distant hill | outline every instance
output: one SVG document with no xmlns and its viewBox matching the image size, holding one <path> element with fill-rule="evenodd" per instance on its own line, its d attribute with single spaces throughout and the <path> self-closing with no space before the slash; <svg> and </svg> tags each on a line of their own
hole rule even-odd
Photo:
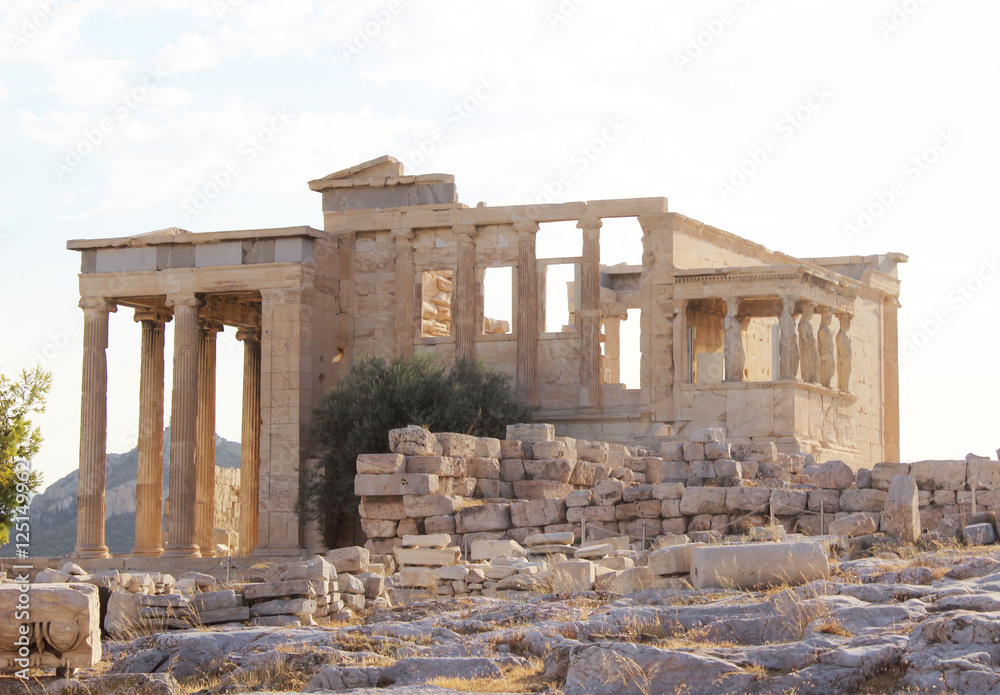
<svg viewBox="0 0 1000 695">
<path fill-rule="evenodd" d="M 79 469 L 77 469 L 49 486 L 44 492 L 34 496 L 30 506 L 30 555 L 36 557 L 48 557 L 66 555 L 73 551 L 76 543 Z M 134 545 L 138 452 L 135 448 L 125 454 L 108 454 L 106 480 L 106 543 L 112 553 L 128 553 Z M 216 466 L 224 468 L 240 468 L 240 444 L 216 436 Z M 167 427 L 164 436 L 164 465 L 163 495 L 166 499 L 169 483 L 169 453 L 170 431 Z M 15 551 L 11 544 L 0 546 L 0 557 L 12 557 Z"/>
</svg>

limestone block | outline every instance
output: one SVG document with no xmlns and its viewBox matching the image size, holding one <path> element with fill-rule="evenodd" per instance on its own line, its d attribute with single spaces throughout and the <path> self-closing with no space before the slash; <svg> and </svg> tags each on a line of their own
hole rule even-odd
<svg viewBox="0 0 1000 695">
<path fill-rule="evenodd" d="M 445 566 L 437 568 L 436 572 L 439 579 L 449 581 L 464 581 L 469 573 L 469 568 L 459 565 L 453 565 L 451 566 Z"/>
<path fill-rule="evenodd" d="M 714 514 L 724 514 L 726 510 L 726 504 L 727 488 L 720 488 L 693 487 L 684 489 L 680 504 L 680 511 L 685 515 Z"/>
<path fill-rule="evenodd" d="M 642 485 L 638 486 L 631 486 L 624 489 L 623 494 L 623 501 L 626 503 L 651 500 L 653 499 L 653 487 L 650 485 Z"/>
<path fill-rule="evenodd" d="M 416 495 L 431 495 L 438 493 L 439 483 L 438 475 L 417 474 L 400 474 L 392 475 L 360 474 L 355 477 L 355 494 L 359 496 Z"/>
<path fill-rule="evenodd" d="M 414 587 L 433 588 L 437 586 L 439 582 L 435 569 L 427 567 L 402 567 L 394 577 L 398 585 L 404 587 Z"/>
<path fill-rule="evenodd" d="M 844 490 L 856 483 L 856 476 L 852 468 L 844 462 L 839 460 L 831 460 L 815 467 L 815 471 L 809 476 L 818 488 L 833 490 Z"/>
<path fill-rule="evenodd" d="M 522 459 L 502 459 L 500 465 L 500 477 L 503 482 L 515 482 L 524 479 L 525 475 L 523 461 Z"/>
<path fill-rule="evenodd" d="M 514 496 L 518 499 L 527 500 L 558 499 L 563 499 L 574 489 L 567 483 L 551 480 L 520 480 L 513 483 Z"/>
<path fill-rule="evenodd" d="M 616 518 L 619 520 L 626 520 L 638 518 L 643 519 L 652 519 L 661 516 L 661 500 L 647 500 L 645 501 L 616 505 Z"/>
<path fill-rule="evenodd" d="M 539 442 L 550 442 L 555 440 L 555 435 L 554 426 L 550 424 L 517 424 L 513 425 L 508 425 L 506 429 L 506 439 L 519 441 L 532 444 Z"/>
<path fill-rule="evenodd" d="M 606 557 L 599 561 L 597 569 L 604 568 L 617 571 L 621 571 L 635 567 L 635 561 L 629 557 L 615 555 Z"/>
<path fill-rule="evenodd" d="M 980 459 L 967 462 L 967 479 L 970 489 L 974 482 L 978 489 L 989 489 L 993 490 L 1000 489 L 1000 462 Z"/>
<path fill-rule="evenodd" d="M 968 545 L 981 545 L 992 544 L 996 542 L 996 536 L 993 524 L 989 523 L 974 524 L 964 527 L 963 534 L 964 542 Z"/>
<path fill-rule="evenodd" d="M 886 491 L 874 489 L 849 489 L 842 492 L 840 498 L 840 506 L 841 510 L 849 512 L 868 511 L 873 511 L 881 512 L 885 505 L 885 500 L 887 495 Z"/>
<path fill-rule="evenodd" d="M 571 592 L 593 591 L 596 575 L 596 566 L 588 560 L 577 559 L 558 563 L 552 570 L 551 579 L 553 591 L 557 593 Z"/>
<path fill-rule="evenodd" d="M 585 486 L 589 487 L 594 485 L 597 478 L 598 464 L 584 461 L 579 461 L 574 464 L 570 477 L 569 482 L 571 485 Z"/>
<path fill-rule="evenodd" d="M 727 489 L 726 498 L 726 509 L 730 512 L 744 513 L 748 512 L 755 513 L 769 513 L 771 490 L 767 488 L 753 487 L 734 487 Z"/>
<path fill-rule="evenodd" d="M 892 478 L 887 495 L 884 510 L 882 514 L 882 524 L 886 533 L 907 543 L 913 543 L 919 538 L 921 530 L 916 482 L 914 478 L 908 475 L 897 475 Z"/>
<path fill-rule="evenodd" d="M 643 472 L 648 483 L 654 484 L 662 482 L 662 469 L 663 459 L 659 457 L 648 456 L 643 458 L 644 469 Z"/>
<path fill-rule="evenodd" d="M 501 440 L 489 437 L 478 437 L 476 446 L 475 457 L 477 458 L 500 459 L 502 456 Z"/>
<path fill-rule="evenodd" d="M 567 507 L 579 507 L 588 506 L 591 504 L 593 497 L 593 491 L 588 489 L 586 490 L 574 490 L 567 493 L 565 500 Z"/>
<path fill-rule="evenodd" d="M 393 520 L 389 520 L 362 518 L 361 523 L 362 529 L 368 538 L 389 538 L 395 536 L 398 522 Z"/>
<path fill-rule="evenodd" d="M 729 478 L 738 479 L 744 477 L 742 463 L 731 459 L 719 459 L 714 462 L 715 478 Z"/>
<path fill-rule="evenodd" d="M 467 461 L 467 472 L 468 476 L 480 479 L 500 479 L 501 466 L 499 460 L 492 458 L 482 458 L 476 457 Z"/>
<path fill-rule="evenodd" d="M 707 460 L 730 459 L 731 457 L 731 447 L 728 443 L 714 442 L 707 442 L 704 447 L 705 457 Z"/>
<path fill-rule="evenodd" d="M 35 579 L 36 583 L 65 583 L 70 581 L 71 575 L 60 570 L 52 569 L 45 569 L 38 572 Z"/>
<path fill-rule="evenodd" d="M 525 554 L 525 550 L 520 544 L 513 540 L 477 540 L 472 542 L 470 549 L 470 559 L 473 561 L 486 561 L 491 562 L 497 558 L 506 557 L 523 557 Z"/>
<path fill-rule="evenodd" d="M 705 444 L 698 442 L 687 442 L 683 444 L 684 461 L 699 461 L 706 460 L 705 451 Z"/>
<path fill-rule="evenodd" d="M 337 578 L 337 569 L 321 555 L 316 555 L 310 560 L 289 565 L 279 574 L 279 581 L 309 580 L 320 581 L 327 581 Z"/>
<path fill-rule="evenodd" d="M 405 535 L 417 535 L 419 531 L 417 520 L 408 518 L 399 521 L 397 527 L 396 534 L 399 538 Z"/>
<path fill-rule="evenodd" d="M 661 466 L 661 481 L 683 481 L 693 477 L 690 463 L 681 461 L 673 461 L 665 460 Z"/>
<path fill-rule="evenodd" d="M 665 518 L 662 522 L 662 533 L 666 535 L 683 534 L 687 533 L 688 529 L 688 519 L 680 514 L 672 518 Z M 663 502 L 666 504 L 667 500 Z"/>
<path fill-rule="evenodd" d="M 805 511 L 808 503 L 808 491 L 804 490 L 796 490 L 774 489 L 771 492 L 771 505 L 773 512 L 776 516 L 788 516 L 799 515 Z"/>
<path fill-rule="evenodd" d="M 915 479 L 919 489 L 930 490 L 937 490 L 941 489 L 954 490 L 964 489 L 967 477 L 967 461 L 920 461 L 912 464 L 910 473 Z"/>
<path fill-rule="evenodd" d="M 594 492 L 595 505 L 612 505 L 616 504 L 622 500 L 625 487 L 625 485 L 621 480 L 609 479 L 596 484 Z"/>
<path fill-rule="evenodd" d="M 368 572 L 370 557 L 369 551 L 364 548 L 356 546 L 347 547 L 334 549 L 327 552 L 325 558 L 329 563 L 333 565 L 338 573 L 351 572 Z"/>
<path fill-rule="evenodd" d="M 317 606 L 315 599 L 305 598 L 296 598 L 292 599 L 278 599 L 254 604 L 250 608 L 251 617 L 279 615 L 296 615 L 305 613 L 310 614 L 315 613 Z"/>
<path fill-rule="evenodd" d="M 574 462 L 567 459 L 545 459 L 541 460 L 527 460 L 523 462 L 526 480 L 553 480 L 565 483 L 568 483 L 572 474 L 574 466 Z"/>
<path fill-rule="evenodd" d="M 472 458 L 476 456 L 477 438 L 471 435 L 455 433 L 437 433 L 436 437 L 444 456 Z"/>
<path fill-rule="evenodd" d="M 461 534 L 481 531 L 504 530 L 511 527 L 511 521 L 512 509 L 506 505 L 498 504 L 485 504 L 463 508 L 455 512 L 456 532 Z"/>
<path fill-rule="evenodd" d="M 753 460 L 759 463 L 766 462 L 776 462 L 778 454 L 776 444 L 772 442 L 755 442 L 753 443 L 731 444 L 731 457 L 736 460 L 741 461 L 746 461 Z"/>
<path fill-rule="evenodd" d="M 324 582 L 313 582 L 306 580 L 296 580 L 292 581 L 246 584 L 243 589 L 243 597 L 249 601 L 255 601 L 280 597 L 312 597 L 318 594 L 324 594 L 329 592 L 328 584 Z M 323 583 L 322 587 L 318 586 Z"/>
<path fill-rule="evenodd" d="M 541 526 L 566 522 L 566 504 L 560 499 L 541 499 L 514 503 L 510 508 L 510 517 L 514 526 L 522 527 Z"/>
<path fill-rule="evenodd" d="M 669 519 L 683 516 L 680 510 L 680 499 L 667 499 L 660 501 L 660 516 L 665 519 Z"/>
<path fill-rule="evenodd" d="M 665 460 L 674 461 L 684 461 L 683 448 L 683 443 L 678 441 L 667 441 L 660 443 L 659 450 L 660 457 Z"/>
<path fill-rule="evenodd" d="M 647 559 L 647 566 L 651 574 L 657 576 L 683 575 L 690 573 L 690 561 L 693 548 L 703 545 L 703 543 L 686 543 L 664 547 L 650 553 Z"/>
<path fill-rule="evenodd" d="M 825 513 L 831 514 L 839 511 L 840 490 L 813 490 L 808 492 L 808 501 L 807 506 L 810 511 L 818 512 L 822 510 Z"/>
<path fill-rule="evenodd" d="M 357 473 L 368 474 L 395 474 L 404 472 L 405 458 L 402 454 L 388 453 L 390 454 L 362 454 L 357 457 Z"/>
<path fill-rule="evenodd" d="M 500 440 L 501 453 L 499 457 L 503 460 L 510 459 L 517 459 L 519 460 L 524 458 L 524 447 L 520 440 Z"/>
<path fill-rule="evenodd" d="M 777 525 L 773 526 L 763 525 L 751 527 L 747 529 L 747 535 L 750 541 L 755 542 L 779 542 L 787 539 L 787 531 L 783 526 Z"/>
<path fill-rule="evenodd" d="M 448 534 L 450 535 L 455 533 L 455 520 L 454 515 L 441 515 L 424 518 L 424 529 L 427 534 Z"/>
<path fill-rule="evenodd" d="M 616 552 L 614 548 L 611 544 L 601 544 L 592 546 L 582 547 L 575 550 L 573 554 L 574 558 L 578 559 L 599 560 L 609 556 Z"/>
<path fill-rule="evenodd" d="M 691 442 L 702 443 L 708 443 L 712 442 L 719 443 L 726 441 L 725 429 L 714 427 L 712 428 L 705 428 L 694 432 L 691 438 Z"/>
<path fill-rule="evenodd" d="M 460 549 L 456 547 L 450 548 L 418 548 L 396 547 L 394 553 L 399 566 L 429 566 L 436 567 L 456 564 L 460 555 Z"/>
<path fill-rule="evenodd" d="M 569 531 L 567 532 L 545 533 L 538 533 L 527 536 L 524 540 L 524 544 L 530 546 L 535 546 L 555 544 L 571 545 L 574 541 L 575 537 L 573 532 Z"/>
<path fill-rule="evenodd" d="M 362 595 L 364 592 L 364 583 L 356 577 L 350 574 L 338 575 L 337 584 L 338 591 L 344 594 Z"/>
<path fill-rule="evenodd" d="M 876 533 L 878 528 L 874 519 L 871 515 L 862 513 L 857 513 L 844 516 L 827 523 L 827 531 L 831 534 L 846 537 L 854 537 Z"/>
<path fill-rule="evenodd" d="M 433 516 L 450 515 L 455 513 L 461 505 L 462 501 L 459 497 L 445 495 L 403 495 L 403 502 L 406 515 L 411 518 L 421 518 Z"/>
<path fill-rule="evenodd" d="M 420 547 L 433 548 L 445 548 L 451 544 L 452 539 L 449 534 L 440 533 L 438 534 L 412 535 L 406 535 L 402 536 L 402 546 L 406 548 Z"/>
<path fill-rule="evenodd" d="M 659 483 L 652 486 L 652 490 L 653 498 L 660 500 L 677 499 L 679 500 L 683 494 L 685 484 L 677 482 L 667 482 L 665 483 Z"/>
<path fill-rule="evenodd" d="M 389 437 L 390 452 L 406 455 L 442 455 L 442 449 L 436 437 L 429 430 L 413 425 L 405 428 L 390 430 Z"/>
<path fill-rule="evenodd" d="M 474 497 L 482 499 L 495 499 L 504 497 L 504 485 L 500 480 L 490 479 L 477 479 L 476 488 L 474 493 Z"/>
<path fill-rule="evenodd" d="M 714 462 L 704 460 L 702 461 L 693 461 L 689 463 L 692 478 L 712 478 L 716 477 Z"/>
<path fill-rule="evenodd" d="M 362 518 L 396 520 L 398 521 L 407 517 L 402 498 L 393 496 L 379 497 L 369 497 L 361 497 L 359 508 L 359 513 Z"/>
<path fill-rule="evenodd" d="M 449 456 L 407 456 L 405 459 L 406 472 L 412 474 L 432 474 L 441 477 L 454 477 L 457 475 L 456 468 L 456 460 Z"/>
<path fill-rule="evenodd" d="M 752 589 L 775 586 L 784 584 L 797 585 L 829 577 L 828 553 L 822 544 L 810 541 L 802 541 L 790 543 L 759 543 L 740 545 L 696 546 L 691 555 L 691 583 L 696 588 L 727 588 Z"/>
<path fill-rule="evenodd" d="M 636 567 L 622 571 L 608 584 L 608 591 L 621 595 L 628 595 L 639 591 L 643 591 L 649 588 L 653 581 L 653 577 L 647 567 Z"/>
<path fill-rule="evenodd" d="M 566 512 L 566 520 L 570 523 L 578 523 L 584 521 L 589 522 L 613 522 L 617 520 L 616 513 L 616 507 L 613 505 L 598 505 L 600 506 L 578 507 L 568 508 Z"/>
<path fill-rule="evenodd" d="M 869 487 L 887 491 L 892 478 L 898 474 L 906 475 L 910 473 L 911 464 L 905 463 L 880 462 L 875 464 L 871 472 L 871 484 Z"/>
<path fill-rule="evenodd" d="M 603 442 L 592 442 L 578 441 L 576 445 L 576 452 L 578 460 L 587 462 L 598 463 L 606 463 L 608 459 L 609 447 L 607 443 Z"/>
</svg>

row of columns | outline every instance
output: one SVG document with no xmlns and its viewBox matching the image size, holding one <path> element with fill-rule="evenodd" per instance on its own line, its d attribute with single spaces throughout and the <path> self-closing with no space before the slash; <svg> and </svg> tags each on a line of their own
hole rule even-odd
<svg viewBox="0 0 1000 695">
<path fill-rule="evenodd" d="M 216 354 L 216 337 L 223 324 L 199 316 L 203 301 L 194 294 L 167 296 L 166 309 L 137 308 L 135 318 L 142 328 L 135 544 L 132 554 L 139 557 L 196 557 L 214 554 Z M 81 404 L 80 473 L 77 556 L 83 558 L 108 557 L 104 526 L 106 471 L 108 317 L 117 307 L 111 299 L 85 297 L 80 304 L 85 314 L 83 376 Z M 260 468 L 260 333 L 258 328 L 241 328 L 236 337 L 244 342 L 244 355 L 240 542 L 243 553 L 255 549 L 258 525 L 258 480 Z M 162 510 L 165 322 L 175 320 L 171 417 L 168 543 L 162 543 Z"/>
<path fill-rule="evenodd" d="M 844 392 L 849 392 L 852 367 L 852 344 L 848 334 L 853 316 L 847 312 L 837 312 L 808 300 L 799 302 L 793 297 L 781 297 L 782 308 L 779 318 L 779 380 L 793 380 L 800 376 L 803 382 L 819 384 L 830 389 L 835 372 L 837 377 L 837 388 Z M 750 318 L 740 314 L 741 298 L 727 298 L 727 311 L 724 324 L 725 381 L 742 381 L 745 364 L 745 354 L 742 337 Z M 834 314 L 839 320 L 839 330 L 835 339 L 830 324 Z M 815 312 L 820 314 L 820 328 L 814 333 L 812 321 Z M 800 309 L 798 322 L 793 318 L 797 304 Z"/>
</svg>

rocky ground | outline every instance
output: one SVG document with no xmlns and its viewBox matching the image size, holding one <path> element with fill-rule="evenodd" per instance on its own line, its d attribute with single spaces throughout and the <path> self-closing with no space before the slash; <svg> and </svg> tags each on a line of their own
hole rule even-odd
<svg viewBox="0 0 1000 695">
<path fill-rule="evenodd" d="M 42 678 L 33 687 L 51 692 L 221 695 L 225 693 L 343 691 L 384 695 L 493 692 L 638 695 L 720 693 L 786 694 L 897 693 L 1000 693 L 1000 551 L 996 546 L 956 547 L 920 551 L 911 547 L 879 551 L 876 556 L 835 564 L 831 580 L 758 592 L 727 590 L 652 590 L 621 597 L 610 593 L 534 594 L 522 601 L 478 597 L 423 603 L 371 613 L 355 623 L 306 628 L 253 628 L 179 631 L 146 635 L 104 644 L 105 660 L 92 672 L 80 672 L 73 682 Z M 5 691 L 26 692 L 23 684 L 7 681 Z"/>
</svg>

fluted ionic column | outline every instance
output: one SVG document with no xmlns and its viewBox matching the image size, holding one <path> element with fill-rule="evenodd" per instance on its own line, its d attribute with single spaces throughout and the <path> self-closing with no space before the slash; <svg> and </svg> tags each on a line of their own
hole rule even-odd
<svg viewBox="0 0 1000 695">
<path fill-rule="evenodd" d="M 202 319 L 199 323 L 198 415 L 197 420 L 195 526 L 195 541 L 203 557 L 214 556 L 215 500 L 215 450 L 217 333 L 224 328 L 220 323 Z"/>
<path fill-rule="evenodd" d="M 243 397 L 242 406 L 242 434 L 239 501 L 239 549 L 241 555 L 248 555 L 256 549 L 258 537 L 259 511 L 260 444 L 261 430 L 261 349 L 259 328 L 241 328 L 236 336 L 244 345 Z"/>
<path fill-rule="evenodd" d="M 175 323 L 174 335 L 173 385 L 170 421 L 171 425 L 168 536 L 164 557 L 200 557 L 199 547 L 195 541 L 195 528 L 194 524 L 197 475 L 196 464 L 199 364 L 199 319 L 198 312 L 201 301 L 193 294 L 168 296 L 166 305 L 173 307 Z"/>
<path fill-rule="evenodd" d="M 162 538 L 163 423 L 164 403 L 164 324 L 172 318 L 165 310 L 146 308 L 135 310 L 135 321 L 142 324 L 139 411 L 138 457 L 136 493 L 136 519 L 135 540 L 131 556 L 142 557 L 158 557 L 163 553 Z"/>
<path fill-rule="evenodd" d="M 81 426 L 80 431 L 77 542 L 75 556 L 81 558 L 108 558 L 109 554 L 105 542 L 105 501 L 107 418 L 107 357 L 109 313 L 116 310 L 116 305 L 104 297 L 84 297 L 79 303 L 84 312 L 84 346 L 81 397 Z"/>
<path fill-rule="evenodd" d="M 414 288 L 415 284 L 412 241 L 415 235 L 411 228 L 392 229 L 391 235 L 395 242 L 395 328 L 396 358 L 407 358 L 412 354 L 414 343 L 414 334 L 416 319 L 413 314 L 414 308 Z"/>
<path fill-rule="evenodd" d="M 453 299 L 454 329 L 456 342 L 456 357 L 470 360 L 475 358 L 476 334 L 482 331 L 481 323 L 477 328 L 478 291 L 475 270 L 475 239 L 477 232 L 475 225 L 462 225 L 453 227 L 458 243 L 458 261 L 455 276 Z"/>
<path fill-rule="evenodd" d="M 518 309 L 516 320 L 517 342 L 517 396 L 523 402 L 530 405 L 537 404 L 537 346 L 539 331 L 539 312 L 538 277 L 536 251 L 536 237 L 539 227 L 537 223 L 530 220 L 514 220 L 513 229 L 518 233 L 519 243 L 517 275 L 518 295 L 517 301 Z"/>
<path fill-rule="evenodd" d="M 782 299 L 782 310 L 779 320 L 779 379 L 789 379 L 794 380 L 797 376 L 799 365 L 799 349 L 795 322 L 792 316 L 795 308 L 795 299 L 786 297 Z"/>
<path fill-rule="evenodd" d="M 743 381 L 745 364 L 745 351 L 743 345 L 743 322 L 738 316 L 740 305 L 740 298 L 730 298 L 726 300 L 727 306 L 727 314 L 724 320 L 724 380 L 728 382 L 736 382 Z"/>
<path fill-rule="evenodd" d="M 602 224 L 601 218 L 586 218 L 578 221 L 577 227 L 582 230 L 583 241 L 581 271 L 580 329 L 581 333 L 581 405 L 587 407 L 601 407 L 600 362 L 600 231 Z"/>
</svg>

